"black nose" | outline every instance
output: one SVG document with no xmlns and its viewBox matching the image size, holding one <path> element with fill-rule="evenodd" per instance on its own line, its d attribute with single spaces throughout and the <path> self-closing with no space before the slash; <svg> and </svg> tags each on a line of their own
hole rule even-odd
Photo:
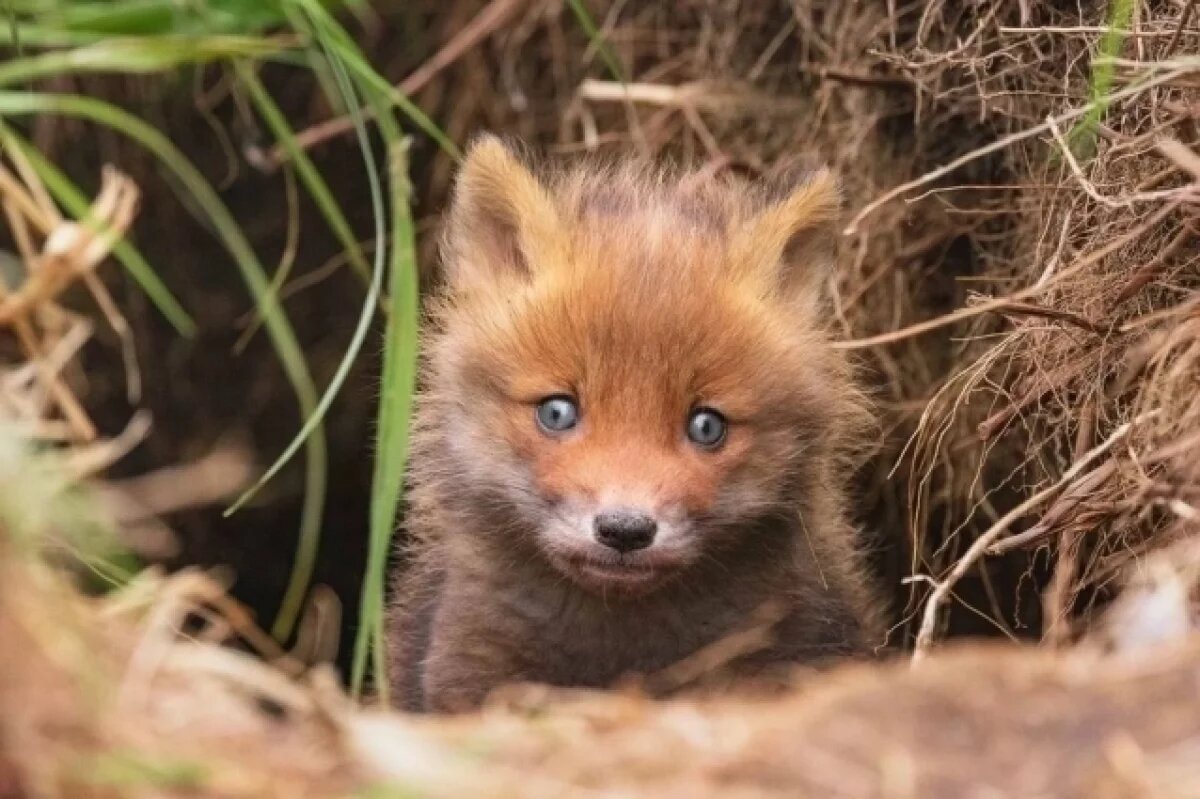
<svg viewBox="0 0 1200 799">
<path fill-rule="evenodd" d="M 651 517 L 635 511 L 625 510 L 615 510 L 598 513 L 594 519 L 594 529 L 595 537 L 598 542 L 623 553 L 645 548 L 653 542 L 657 527 L 656 521 Z"/>
</svg>

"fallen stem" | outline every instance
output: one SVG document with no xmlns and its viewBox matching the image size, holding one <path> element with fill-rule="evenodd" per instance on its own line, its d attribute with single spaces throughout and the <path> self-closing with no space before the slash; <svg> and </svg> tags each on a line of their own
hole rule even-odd
<svg viewBox="0 0 1200 799">
<path fill-rule="evenodd" d="M 938 612 L 955 586 L 962 578 L 993 546 L 1015 521 L 1074 481 L 1078 475 L 1128 435 L 1134 426 L 1157 415 L 1158 411 L 1151 411 L 1121 425 L 1103 442 L 1075 461 L 1062 477 L 1049 486 L 1037 492 L 1013 508 L 976 539 L 943 580 L 936 583 L 923 612 L 922 620 L 916 639 L 912 660 L 914 664 L 922 661 L 931 645 L 938 618 Z"/>
<path fill-rule="evenodd" d="M 857 234 L 859 225 L 870 215 L 887 203 L 914 189 L 928 184 L 979 158 L 1004 149 L 1016 143 L 1050 131 L 1053 125 L 1075 120 L 1086 115 L 1102 105 L 1137 95 L 1149 89 L 1173 81 L 1198 70 L 1196 65 L 1188 65 L 1161 74 L 1143 82 L 1117 91 L 1053 118 L 1031 128 L 1016 132 L 967 153 L 913 180 L 900 185 L 886 192 L 859 211 L 844 230 L 844 235 L 851 236 Z"/>
</svg>

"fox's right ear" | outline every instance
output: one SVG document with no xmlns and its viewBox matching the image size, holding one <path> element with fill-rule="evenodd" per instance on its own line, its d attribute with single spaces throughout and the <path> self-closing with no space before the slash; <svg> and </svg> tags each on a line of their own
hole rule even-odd
<svg viewBox="0 0 1200 799">
<path fill-rule="evenodd" d="M 468 151 L 456 182 L 448 220 L 446 266 L 451 285 L 457 287 L 506 279 L 528 277 L 533 271 L 559 259 L 559 214 L 550 194 L 534 175 L 499 138 L 486 134 L 474 142 Z"/>
<path fill-rule="evenodd" d="M 802 307 L 814 310 L 821 302 L 823 284 L 834 264 L 836 235 L 834 224 L 840 209 L 840 194 L 835 176 L 826 169 L 819 169 L 791 187 L 784 196 L 774 201 L 744 222 L 733 238 L 734 261 L 765 286 L 766 290 L 788 298 Z"/>
</svg>

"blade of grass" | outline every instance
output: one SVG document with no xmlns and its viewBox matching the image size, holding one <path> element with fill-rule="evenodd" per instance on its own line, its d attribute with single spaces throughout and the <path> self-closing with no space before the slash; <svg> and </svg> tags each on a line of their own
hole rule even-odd
<svg viewBox="0 0 1200 799">
<path fill-rule="evenodd" d="M 307 154 L 297 143 L 294 132 L 278 106 L 270 96 L 251 65 L 242 59 L 234 63 L 240 84 L 247 89 L 258 112 L 288 154 L 298 173 L 315 203 L 342 246 L 352 266 L 364 281 L 370 282 L 370 269 L 362 249 L 348 221 L 338 205 L 328 185 Z"/>
<path fill-rule="evenodd" d="M 12 45 L 16 50 L 18 56 L 23 55 L 23 42 L 21 38 L 21 33 L 15 9 L 12 6 L 11 2 L 5 2 L 0 9 L 2 14 L 4 26 Z"/>
<path fill-rule="evenodd" d="M 381 702 L 388 703 L 384 638 L 384 601 L 388 554 L 394 530 L 407 459 L 410 415 L 416 371 L 419 306 L 414 227 L 410 207 L 411 190 L 407 174 L 407 140 L 402 138 L 399 125 L 391 111 L 394 89 L 371 70 L 355 46 L 333 20 L 312 7 L 312 0 L 295 0 L 307 11 L 314 38 L 334 42 L 344 60 L 358 63 L 361 71 L 356 73 L 362 93 L 369 102 L 389 156 L 389 198 L 391 202 L 391 241 L 389 301 L 384 343 L 384 359 L 370 510 L 368 562 L 363 582 L 358 630 L 356 634 L 351 680 L 354 695 L 361 696 L 369 658 Z"/>
<path fill-rule="evenodd" d="M 0 26 L 0 45 L 18 48 L 19 52 L 29 48 L 78 46 L 106 39 L 104 34 L 74 32 L 51 27 L 14 22 Z"/>
<path fill-rule="evenodd" d="M 389 306 L 384 342 L 384 357 L 376 437 L 376 461 L 371 490 L 368 563 L 362 594 L 359 632 L 355 642 L 357 658 L 360 647 L 371 656 L 373 684 L 382 703 L 388 706 L 390 685 L 387 675 L 385 622 L 385 591 L 391 547 L 398 520 L 398 508 L 407 466 L 411 412 L 415 389 L 419 339 L 419 275 L 416 259 L 415 228 L 411 210 L 412 189 L 409 180 L 408 139 L 402 139 L 397 121 L 387 113 L 388 97 L 374 97 L 383 138 L 388 142 L 392 215 Z M 355 695 L 361 695 L 363 679 L 360 675 Z"/>
<path fill-rule="evenodd" d="M 52 114 L 88 119 L 125 135 L 155 156 L 181 183 L 191 199 L 201 208 L 237 265 L 255 301 L 260 305 L 265 326 L 296 395 L 302 418 L 312 421 L 317 405 L 316 390 L 292 328 L 277 298 L 269 289 L 269 280 L 255 253 L 234 219 L 213 188 L 180 151 L 160 132 L 128 112 L 97 99 L 75 95 L 0 91 L 0 115 Z M 304 499 L 302 507 L 297 558 L 316 548 L 312 542 L 319 540 L 327 483 L 327 456 L 324 432 L 318 418 L 315 424 L 306 423 L 305 445 L 307 449 Z M 289 637 L 294 621 L 286 625 L 277 619 L 274 631 L 280 640 Z"/>
<path fill-rule="evenodd" d="M 393 105 L 412 122 L 414 126 L 431 138 L 439 147 L 456 160 L 461 158 L 461 152 L 452 140 L 414 103 L 403 93 L 399 91 L 372 67 L 349 35 L 323 7 L 316 3 L 305 3 L 305 9 L 312 21 L 313 28 L 323 39 L 325 45 L 338 54 L 365 96 L 386 98 L 388 104 Z M 302 0 L 290 0 L 299 4 Z"/>
<path fill-rule="evenodd" d="M 1108 109 L 1115 67 L 1113 60 L 1119 55 L 1129 28 L 1135 6 L 1134 0 L 1112 0 L 1109 9 L 1107 30 L 1100 39 L 1097 58 L 1093 62 L 1089 93 L 1089 101 L 1092 105 L 1087 114 L 1068 132 L 1067 139 L 1075 155 L 1082 160 L 1090 157 L 1094 151 L 1098 126 Z"/>
<path fill-rule="evenodd" d="M 230 57 L 264 57 L 276 54 L 290 46 L 286 41 L 237 36 L 165 36 L 155 37 L 109 39 L 92 44 L 13 59 L 0 63 L 0 86 L 42 78 L 84 72 L 156 73 L 173 69 L 184 65 L 199 64 Z"/>
<path fill-rule="evenodd" d="M 567 0 L 569 5 L 577 21 L 589 38 L 590 42 L 600 55 L 614 79 L 622 84 L 626 83 L 624 73 L 618 60 L 605 39 L 601 34 L 597 25 L 582 0 Z"/>
<path fill-rule="evenodd" d="M 113 254 L 160 312 L 179 334 L 187 338 L 195 337 L 196 323 L 175 298 L 137 248 L 127 239 L 122 238 L 113 248 Z M 34 148 L 32 144 L 4 125 L 0 123 L 0 140 L 8 147 L 19 148 L 54 197 L 76 221 L 83 219 L 91 208 L 85 194 L 66 175 Z"/>
<path fill-rule="evenodd" d="M 347 63 L 354 74 L 374 91 L 382 92 L 390 104 L 395 106 L 412 121 L 414 125 L 433 140 L 443 151 L 456 160 L 461 159 L 461 151 L 449 136 L 404 94 L 391 85 L 383 76 L 378 74 L 364 59 L 348 59 Z"/>
<path fill-rule="evenodd" d="M 327 101 L 332 113 L 346 113 L 346 100 L 341 97 L 336 78 L 332 74 L 328 60 L 319 47 L 310 47 L 303 54 L 303 65 L 309 69 Z M 293 26 L 300 30 L 308 30 L 297 26 L 293 22 Z"/>
<path fill-rule="evenodd" d="M 378 418 L 385 428 L 377 431 L 376 457 L 384 460 L 372 480 L 370 535 L 368 570 L 371 582 L 364 586 L 363 598 L 370 613 L 366 620 L 366 645 L 372 654 L 372 679 L 383 705 L 389 705 L 384 618 L 388 558 L 398 521 L 398 508 L 408 461 L 412 405 L 414 400 L 419 349 L 420 298 L 414 222 L 411 207 L 412 188 L 409 180 L 408 139 L 402 138 L 398 122 L 388 112 L 390 97 L 375 96 L 374 101 L 381 132 L 388 147 L 392 203 L 390 310 L 384 342 L 384 367 L 381 378 L 389 393 L 385 403 L 382 392 Z"/>
<path fill-rule="evenodd" d="M 414 230 L 410 207 L 411 188 L 408 179 L 407 140 L 393 147 L 389 161 L 392 220 L 392 246 L 389 286 L 389 306 L 384 337 L 383 364 L 377 421 L 376 448 L 370 502 L 368 561 L 363 583 L 360 610 L 360 628 L 356 637 L 351 674 L 351 692 L 360 697 L 364 683 L 367 659 L 371 654 L 377 692 L 385 705 L 388 701 L 388 682 L 385 678 L 383 612 L 388 555 L 395 527 L 409 449 L 409 426 L 416 374 L 419 309 L 419 292 Z"/>
<path fill-rule="evenodd" d="M 210 33 L 260 30 L 276 25 L 283 20 L 278 0 L 207 0 L 203 3 L 181 3 L 177 0 L 101 0 L 97 2 L 74 1 L 45 4 L 21 4 L 19 11 L 37 23 L 64 30 L 106 35 L 150 35 L 164 33 Z"/>
<path fill-rule="evenodd" d="M 122 0 L 27 2 L 4 0 L 0 10 L 6 13 L 0 43 L 37 47 L 78 45 L 123 36 L 149 37 L 159 35 L 187 34 L 192 35 L 242 34 L 265 31 L 279 26 L 284 20 L 283 6 L 279 0 L 209 0 L 185 3 L 178 0 Z M 355 0 L 325 0 L 325 5 L 342 8 L 359 5 Z"/>
<path fill-rule="evenodd" d="M 42 21 L 67 30 L 83 31 L 108 35 L 138 33 L 146 34 L 170 29 L 176 14 L 169 0 L 123 0 L 102 4 L 78 2 L 57 4 L 41 12 Z"/>
<path fill-rule="evenodd" d="M 384 270 L 385 248 L 385 216 L 382 185 L 374 160 L 365 124 L 358 111 L 357 93 L 340 55 L 332 48 L 326 32 L 314 26 L 313 37 L 321 46 L 342 97 L 355 115 L 355 128 L 364 162 L 376 225 L 375 265 L 372 271 L 367 296 L 346 352 L 325 391 L 308 414 L 299 432 L 267 471 L 227 510 L 227 514 L 236 511 L 269 481 L 295 454 L 313 431 L 319 428 L 326 413 L 339 392 L 362 347 L 379 301 Z M 279 639 L 284 630 L 289 632 L 299 614 L 315 562 L 319 538 L 315 536 L 299 541 L 296 561 L 273 631 Z M 308 175 L 310 189 L 316 186 L 324 190 L 329 205 L 326 211 L 337 208 L 314 167 Z M 311 16 L 310 3 L 298 2 L 298 6 L 305 15 Z M 352 238 L 347 224 L 345 237 Z M 281 117 L 275 121 L 286 127 Z M 340 211 L 333 217 L 340 218 Z"/>
</svg>

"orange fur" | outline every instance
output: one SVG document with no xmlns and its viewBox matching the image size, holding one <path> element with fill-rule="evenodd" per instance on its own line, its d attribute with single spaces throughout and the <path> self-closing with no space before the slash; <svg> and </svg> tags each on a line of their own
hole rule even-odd
<svg viewBox="0 0 1200 799">
<path fill-rule="evenodd" d="M 844 509 L 845 466 L 867 416 L 846 362 L 828 346 L 821 321 L 821 287 L 831 266 L 830 227 L 838 206 L 836 186 L 826 171 L 780 193 L 730 178 L 677 176 L 632 165 L 582 167 L 540 180 L 499 141 L 488 137 L 472 147 L 458 182 L 445 244 L 446 289 L 433 301 L 412 468 L 412 562 L 399 578 L 398 602 L 391 617 L 393 681 L 408 707 L 471 708 L 495 685 L 514 679 L 601 685 L 628 671 L 657 669 L 734 629 L 762 601 L 784 598 L 795 606 L 778 631 L 774 659 L 805 660 L 862 650 L 875 633 L 871 604 Z M 635 591 L 588 581 L 573 565 L 595 545 L 584 540 L 587 515 L 613 501 L 643 508 L 671 532 L 646 553 L 609 559 L 648 568 L 654 577 Z M 565 435 L 548 435 L 534 423 L 537 402 L 555 394 L 577 398 L 580 424 Z M 687 415 L 698 406 L 718 409 L 728 421 L 727 437 L 717 449 L 698 448 L 685 437 Z"/>
</svg>

